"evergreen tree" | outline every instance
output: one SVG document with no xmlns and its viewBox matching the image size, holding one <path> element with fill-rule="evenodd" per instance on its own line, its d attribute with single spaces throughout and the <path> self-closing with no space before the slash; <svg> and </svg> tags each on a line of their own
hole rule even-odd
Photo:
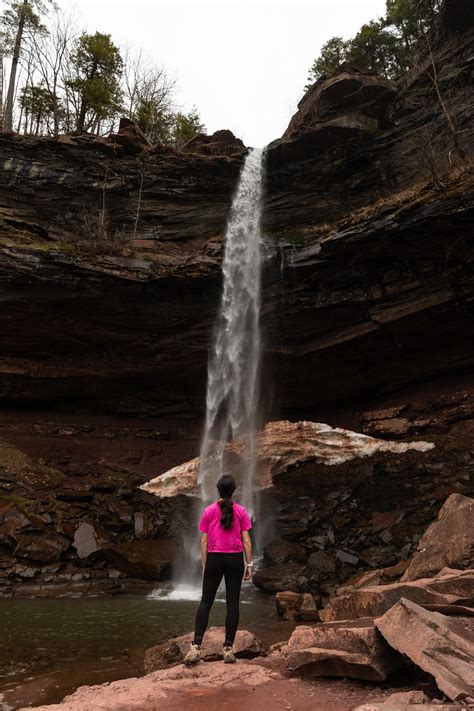
<svg viewBox="0 0 474 711">
<path fill-rule="evenodd" d="M 350 62 L 366 70 L 370 73 L 388 77 L 396 75 L 401 70 L 398 49 L 398 41 L 396 36 L 386 29 L 383 21 L 372 21 L 363 25 L 357 34 L 350 42 L 347 57 Z"/>
<path fill-rule="evenodd" d="M 413 54 L 421 38 L 426 37 L 434 30 L 443 0 L 386 0 L 386 16 L 363 25 L 355 37 L 347 41 L 340 37 L 333 37 L 325 43 L 310 69 L 309 80 L 313 82 L 321 77 L 332 77 L 340 64 L 345 60 L 357 65 L 369 72 L 389 77 L 396 77 L 411 67 Z"/>
<path fill-rule="evenodd" d="M 78 132 L 97 129 L 100 121 L 113 115 L 120 109 L 122 93 L 120 86 L 120 80 L 123 64 L 119 50 L 112 41 L 110 35 L 96 32 L 94 35 L 82 34 L 77 40 L 71 55 L 71 68 L 73 75 L 67 82 L 67 86 L 72 92 L 72 98 L 76 113 L 76 128 Z"/>
<path fill-rule="evenodd" d="M 322 47 L 320 55 L 314 62 L 310 69 L 308 80 L 312 83 L 322 77 L 331 78 L 341 63 L 346 60 L 349 47 L 349 42 L 345 41 L 340 37 L 336 36 L 328 40 Z"/>
<path fill-rule="evenodd" d="M 179 112 L 175 114 L 173 124 L 171 135 L 172 140 L 177 148 L 180 148 L 197 135 L 206 131 L 195 106 L 193 109 L 187 114 Z"/>
</svg>

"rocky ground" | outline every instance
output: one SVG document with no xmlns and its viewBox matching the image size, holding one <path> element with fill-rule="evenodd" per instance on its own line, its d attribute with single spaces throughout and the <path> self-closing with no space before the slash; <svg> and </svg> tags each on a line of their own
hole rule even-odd
<svg viewBox="0 0 474 711">
<path fill-rule="evenodd" d="M 264 699 L 268 708 L 322 709 L 370 711 L 408 711 L 422 705 L 425 709 L 444 708 L 457 711 L 474 706 L 474 500 L 457 494 L 448 498 L 435 521 L 426 531 L 416 552 L 398 581 L 388 585 L 376 583 L 372 572 L 335 592 L 318 616 L 316 605 L 307 606 L 309 594 L 277 597 L 282 615 L 314 621 L 296 627 L 288 639 L 266 648 L 254 634 L 244 630 L 238 632 L 234 648 L 239 663 L 225 666 L 220 658 L 224 628 L 210 628 L 203 642 L 201 663 L 190 668 L 182 664 L 193 633 L 167 641 L 145 653 L 145 676 L 79 689 L 60 704 L 37 708 L 70 711 L 99 707 L 108 711 L 139 709 L 151 711 L 165 702 L 168 708 L 207 708 L 236 702 L 238 708 L 256 708 Z M 329 684 L 320 677 L 359 680 L 372 684 Z M 398 680 L 405 684 L 410 677 L 415 685 L 409 692 L 391 693 Z"/>
</svg>

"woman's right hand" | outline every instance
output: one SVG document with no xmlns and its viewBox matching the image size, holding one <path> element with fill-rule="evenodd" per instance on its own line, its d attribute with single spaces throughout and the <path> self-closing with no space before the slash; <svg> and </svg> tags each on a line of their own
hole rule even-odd
<svg viewBox="0 0 474 711">
<path fill-rule="evenodd" d="M 253 567 L 246 564 L 246 566 L 244 576 L 244 580 L 246 581 L 251 580 Z"/>
</svg>

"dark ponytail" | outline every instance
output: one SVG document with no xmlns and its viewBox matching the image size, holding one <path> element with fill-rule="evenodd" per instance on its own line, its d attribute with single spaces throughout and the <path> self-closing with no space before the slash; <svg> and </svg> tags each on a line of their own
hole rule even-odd
<svg viewBox="0 0 474 711">
<path fill-rule="evenodd" d="M 224 529 L 229 529 L 232 527 L 234 515 L 232 498 L 231 498 L 236 488 L 236 484 L 234 478 L 230 475 L 223 475 L 217 483 L 217 488 L 221 497 L 224 500 L 219 502 L 222 514 L 220 523 Z"/>
</svg>

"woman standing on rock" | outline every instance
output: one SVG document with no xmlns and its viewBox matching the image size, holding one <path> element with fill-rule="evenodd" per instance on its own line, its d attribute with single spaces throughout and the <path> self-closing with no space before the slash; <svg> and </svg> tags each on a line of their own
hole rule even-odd
<svg viewBox="0 0 474 711">
<path fill-rule="evenodd" d="M 223 647 L 224 663 L 235 663 L 236 659 L 232 649 L 239 621 L 239 602 L 242 579 L 250 581 L 252 573 L 252 547 L 249 532 L 251 525 L 250 516 L 245 508 L 231 499 L 237 485 L 231 475 L 223 475 L 217 483 L 220 499 L 204 509 L 200 522 L 203 575 L 202 598 L 196 615 L 194 640 L 183 662 L 189 665 L 199 662 L 202 640 L 208 624 L 209 614 L 218 588 L 223 576 L 225 577 L 227 611 L 225 623 L 225 639 Z M 246 567 L 244 567 L 243 552 L 245 550 Z"/>
</svg>

